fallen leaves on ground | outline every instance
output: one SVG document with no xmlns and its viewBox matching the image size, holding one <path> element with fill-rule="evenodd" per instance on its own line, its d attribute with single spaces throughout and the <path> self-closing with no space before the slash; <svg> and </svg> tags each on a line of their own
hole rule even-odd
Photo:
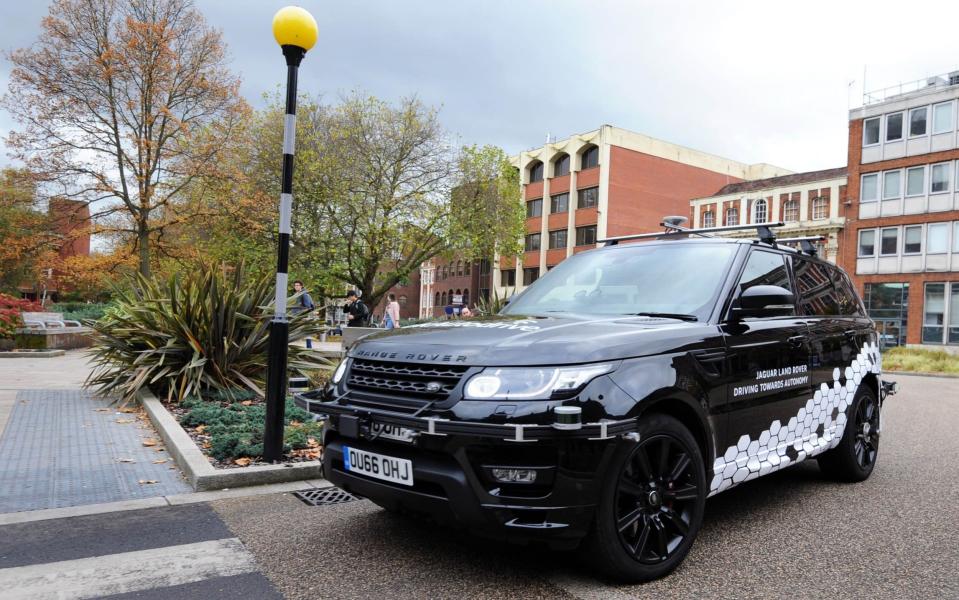
<svg viewBox="0 0 959 600">
<path fill-rule="evenodd" d="M 111 412 L 111 409 L 109 408 L 98 408 L 94 409 L 94 412 Z"/>
<path fill-rule="evenodd" d="M 155 464 L 161 464 L 166 463 L 168 459 L 164 458 L 165 459 L 161 459 L 153 460 L 152 463 Z"/>
<path fill-rule="evenodd" d="M 250 406 L 254 403 L 253 402 L 252 400 L 247 400 L 240 402 L 241 405 L 246 406 Z"/>
<path fill-rule="evenodd" d="M 147 438 L 143 440 L 143 446 L 150 447 L 156 446 L 158 442 L 155 439 L 151 438 Z"/>
<path fill-rule="evenodd" d="M 150 484 L 154 484 L 158 483 L 158 480 L 153 480 L 141 479 L 137 481 L 139 482 L 137 483 L 144 485 Z"/>
<path fill-rule="evenodd" d="M 195 428 L 195 432 L 198 434 L 202 434 L 205 430 L 206 429 L 206 425 L 204 424 L 200 424 Z"/>
<path fill-rule="evenodd" d="M 136 461 L 135 459 L 131 458 L 117 458 L 117 462 L 124 463 L 135 463 Z"/>
<path fill-rule="evenodd" d="M 135 421 L 132 419 L 124 419 L 120 418 L 122 419 L 116 419 L 115 422 L 119 424 L 127 424 L 132 423 Z"/>
<path fill-rule="evenodd" d="M 248 457 L 242 457 L 234 460 L 234 463 L 239 466 L 248 466 L 252 461 L 252 459 Z"/>
<path fill-rule="evenodd" d="M 126 413 L 128 414 L 137 412 L 137 409 L 135 407 L 127 406 L 123 406 L 118 409 L 118 412 L 122 413 Z"/>
</svg>

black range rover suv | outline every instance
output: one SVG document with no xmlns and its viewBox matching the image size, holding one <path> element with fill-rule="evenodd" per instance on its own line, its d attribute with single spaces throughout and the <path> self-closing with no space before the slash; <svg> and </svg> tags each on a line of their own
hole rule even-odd
<svg viewBox="0 0 959 600">
<path fill-rule="evenodd" d="M 830 263 L 777 243 L 766 228 L 765 241 L 706 237 L 707 231 L 674 227 L 644 243 L 616 244 L 571 256 L 513 299 L 499 315 L 478 319 L 432 322 L 369 336 L 354 345 L 326 388 L 297 396 L 298 405 L 328 417 L 324 438 L 326 479 L 391 511 L 416 513 L 487 536 L 581 548 L 597 569 L 622 581 L 643 581 L 666 575 L 683 560 L 700 528 L 707 496 L 815 456 L 823 473 L 847 481 L 864 481 L 875 467 L 879 444 L 882 386 L 877 333 L 847 275 Z"/>
</svg>

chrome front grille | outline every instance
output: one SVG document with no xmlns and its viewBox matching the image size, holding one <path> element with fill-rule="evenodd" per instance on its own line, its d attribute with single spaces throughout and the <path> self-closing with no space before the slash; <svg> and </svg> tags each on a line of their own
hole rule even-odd
<svg viewBox="0 0 959 600">
<path fill-rule="evenodd" d="M 352 392 L 356 392 L 427 401 L 441 401 L 447 399 L 452 391 L 456 388 L 468 368 L 467 366 L 429 364 L 397 363 L 364 359 L 352 359 L 347 380 L 347 386 Z"/>
</svg>

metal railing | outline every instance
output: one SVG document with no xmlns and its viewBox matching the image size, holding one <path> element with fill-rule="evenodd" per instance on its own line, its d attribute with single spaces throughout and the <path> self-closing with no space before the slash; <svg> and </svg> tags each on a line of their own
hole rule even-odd
<svg viewBox="0 0 959 600">
<path fill-rule="evenodd" d="M 959 70 L 947 73 L 928 77 L 913 81 L 906 82 L 884 88 L 863 93 L 863 105 L 866 106 L 882 102 L 904 95 L 927 90 L 932 91 L 959 84 Z"/>
</svg>

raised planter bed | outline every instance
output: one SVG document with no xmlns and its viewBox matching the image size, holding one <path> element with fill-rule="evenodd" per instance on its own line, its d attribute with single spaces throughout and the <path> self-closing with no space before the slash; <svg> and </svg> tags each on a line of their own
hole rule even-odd
<svg viewBox="0 0 959 600">
<path fill-rule="evenodd" d="M 8 351 L 0 351 L 0 358 L 51 358 L 65 355 L 65 350 L 59 349 L 49 350 L 15 349 Z"/>
<path fill-rule="evenodd" d="M 242 467 L 216 468 L 190 436 L 181 426 L 175 417 L 151 391 L 143 389 L 138 394 L 138 399 L 166 445 L 168 451 L 180 467 L 187 479 L 196 491 L 203 491 L 293 481 L 322 479 L 322 469 L 320 461 L 309 461 L 295 462 L 273 465 L 253 465 Z"/>
<path fill-rule="evenodd" d="M 45 350 L 86 348 L 92 345 L 91 329 L 85 327 L 69 327 L 71 328 L 48 329 L 18 329 L 15 335 L 15 344 L 18 349 L 40 349 Z"/>
</svg>

